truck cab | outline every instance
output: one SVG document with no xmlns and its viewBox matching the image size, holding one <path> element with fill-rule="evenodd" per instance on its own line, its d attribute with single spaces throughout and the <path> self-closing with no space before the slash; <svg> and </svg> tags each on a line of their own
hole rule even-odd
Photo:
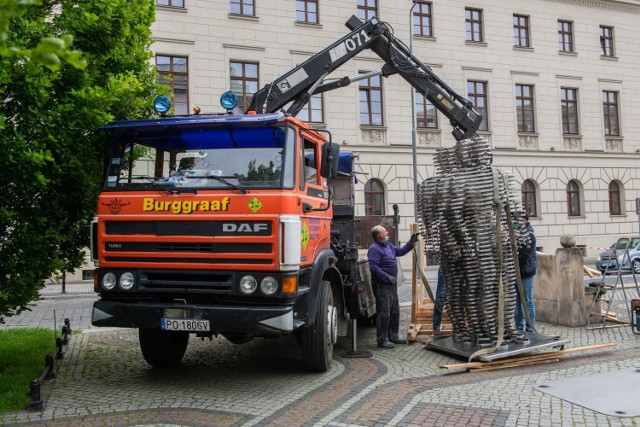
<svg viewBox="0 0 640 427">
<path fill-rule="evenodd" d="M 333 346 L 337 339 L 338 317 L 345 315 L 341 276 L 335 265 L 337 259 L 330 247 L 332 211 L 328 181 L 337 173 L 338 147 L 300 120 L 278 113 L 263 114 L 209 115 L 112 122 L 102 129 L 110 135 L 110 152 L 106 164 L 105 180 L 92 225 L 92 255 L 96 264 L 95 289 L 101 296 L 94 306 L 92 324 L 98 326 L 138 328 L 142 354 L 150 365 L 165 366 L 179 363 L 186 349 L 191 332 L 203 337 L 220 334 L 237 344 L 258 336 L 266 337 L 294 333 L 299 336 L 305 365 L 312 370 L 328 370 Z"/>
</svg>

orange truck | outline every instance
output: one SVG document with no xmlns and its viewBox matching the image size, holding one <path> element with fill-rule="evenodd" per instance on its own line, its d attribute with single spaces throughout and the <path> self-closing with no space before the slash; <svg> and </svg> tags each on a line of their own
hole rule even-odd
<svg viewBox="0 0 640 427">
<path fill-rule="evenodd" d="M 346 25 L 353 31 L 256 93 L 246 114 L 232 114 L 235 96 L 229 92 L 220 99 L 228 113 L 111 122 L 102 128 L 110 137 L 110 150 L 106 160 L 104 187 L 98 199 L 92 230 L 91 253 L 97 266 L 93 284 L 100 297 L 94 304 L 91 323 L 96 326 L 138 328 L 140 345 L 145 361 L 154 366 L 169 366 L 181 362 L 191 333 L 204 338 L 220 335 L 239 345 L 253 338 L 295 334 L 300 342 L 303 364 L 311 371 L 327 371 L 338 335 L 347 334 L 348 321 L 371 315 L 363 301 L 364 284 L 358 272 L 358 258 L 354 222 L 352 156 L 331 142 L 331 133 L 315 130 L 294 117 L 312 95 L 340 87 L 371 75 L 327 81 L 325 76 L 368 47 L 387 62 L 378 75 L 399 74 L 426 96 L 451 120 L 457 140 L 473 135 L 481 120 L 470 103 L 447 87 L 396 40 L 387 25 L 375 18 L 363 23 L 353 16 Z M 168 107 L 160 97 L 156 102 L 158 111 L 165 113 Z"/>
</svg>

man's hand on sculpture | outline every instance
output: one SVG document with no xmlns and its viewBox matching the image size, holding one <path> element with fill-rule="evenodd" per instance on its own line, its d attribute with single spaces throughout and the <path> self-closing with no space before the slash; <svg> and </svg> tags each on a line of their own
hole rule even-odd
<svg viewBox="0 0 640 427">
<path fill-rule="evenodd" d="M 416 233 L 412 235 L 410 239 L 412 245 L 415 245 L 416 241 L 417 242 L 420 235 L 420 233 Z"/>
</svg>

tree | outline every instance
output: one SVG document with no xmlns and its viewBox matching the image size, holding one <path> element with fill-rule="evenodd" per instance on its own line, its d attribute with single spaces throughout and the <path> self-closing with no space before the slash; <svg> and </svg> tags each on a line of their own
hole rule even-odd
<svg viewBox="0 0 640 427">
<path fill-rule="evenodd" d="M 44 1 L 40 4 L 25 0 L 0 0 L 0 9 L 7 3 L 12 19 L 0 18 L 0 142 L 1 189 L 0 194 L 0 317 L 16 314 L 28 308 L 28 303 L 38 298 L 38 290 L 56 270 L 71 271 L 83 261 L 83 248 L 88 246 L 88 227 L 102 183 L 105 140 L 98 128 L 113 119 L 152 117 L 152 101 L 155 95 L 167 92 L 158 82 L 151 60 L 151 24 L 154 19 L 154 0 L 126 0 Z"/>
</svg>

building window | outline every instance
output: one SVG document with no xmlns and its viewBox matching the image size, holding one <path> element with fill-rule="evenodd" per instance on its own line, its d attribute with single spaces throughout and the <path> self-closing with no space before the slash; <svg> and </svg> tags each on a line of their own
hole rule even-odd
<svg viewBox="0 0 640 427">
<path fill-rule="evenodd" d="M 562 52 L 574 52 L 573 39 L 573 27 L 572 22 L 559 20 L 558 23 L 558 32 L 559 50 Z"/>
<path fill-rule="evenodd" d="M 620 136 L 618 105 L 618 93 L 613 91 L 602 91 L 603 112 L 605 132 L 605 136 Z"/>
<path fill-rule="evenodd" d="M 476 111 L 481 115 L 483 119 L 478 129 L 481 130 L 488 130 L 488 119 L 487 96 L 487 83 L 478 81 L 468 81 L 467 84 L 468 98 L 473 104 Z"/>
<path fill-rule="evenodd" d="M 316 24 L 319 22 L 318 17 L 318 0 L 296 0 L 296 20 L 300 22 Z"/>
<path fill-rule="evenodd" d="M 609 210 L 611 215 L 621 215 L 621 193 L 619 184 L 615 181 L 611 181 L 609 185 L 608 191 L 609 195 Z"/>
<path fill-rule="evenodd" d="M 474 42 L 483 42 L 482 23 L 482 11 L 478 9 L 474 9 L 466 8 L 465 11 L 466 35 L 466 40 Z"/>
<path fill-rule="evenodd" d="M 416 123 L 418 128 L 438 129 L 437 113 L 436 109 L 432 103 L 424 96 L 420 93 L 416 91 L 416 96 L 415 100 L 416 104 Z"/>
<path fill-rule="evenodd" d="M 307 104 L 301 109 L 297 116 L 301 120 L 310 123 L 324 123 L 323 110 L 323 101 L 322 94 L 314 94 L 311 98 Z"/>
<path fill-rule="evenodd" d="M 376 215 L 385 215 L 385 194 L 382 182 L 376 179 L 370 179 L 365 185 L 364 193 L 365 193 L 365 216 Z"/>
<path fill-rule="evenodd" d="M 527 212 L 530 217 L 537 217 L 537 200 L 536 187 L 532 180 L 527 179 L 523 183 L 521 188 L 523 209 Z"/>
<path fill-rule="evenodd" d="M 357 16 L 363 21 L 367 21 L 373 17 L 378 15 L 377 8 L 377 0 L 357 0 Z"/>
<path fill-rule="evenodd" d="M 361 80 L 359 86 L 360 125 L 383 126 L 382 96 L 382 88 L 380 76 L 375 76 Z"/>
<path fill-rule="evenodd" d="M 563 134 L 579 134 L 578 123 L 577 89 L 569 88 L 561 88 L 561 108 L 562 120 Z"/>
<path fill-rule="evenodd" d="M 513 15 L 514 35 L 514 46 L 519 47 L 530 47 L 529 32 L 529 17 L 521 15 Z"/>
<path fill-rule="evenodd" d="M 255 0 L 230 0 L 230 13 L 232 14 L 250 16 L 255 16 Z"/>
<path fill-rule="evenodd" d="M 600 26 L 600 34 L 601 56 L 612 57 L 614 56 L 613 27 Z"/>
<path fill-rule="evenodd" d="M 530 133 L 535 132 L 534 110 L 533 87 L 534 86 L 517 84 L 516 87 L 516 106 L 517 114 L 518 132 L 526 132 Z"/>
<path fill-rule="evenodd" d="M 414 8 L 413 17 L 413 34 L 422 36 L 431 37 L 433 36 L 432 29 L 432 3 L 417 3 L 417 7 Z"/>
<path fill-rule="evenodd" d="M 184 0 L 156 0 L 156 5 L 161 6 L 165 6 L 177 8 L 184 8 Z"/>
<path fill-rule="evenodd" d="M 567 192 L 568 214 L 570 216 L 581 216 L 580 203 L 580 188 L 575 180 L 570 180 L 567 186 Z"/>
<path fill-rule="evenodd" d="M 259 84 L 258 75 L 258 64 L 245 62 L 230 62 L 230 85 L 231 89 L 238 97 L 238 108 L 244 111 L 250 104 L 254 93 L 257 92 Z"/>
<path fill-rule="evenodd" d="M 185 115 L 189 113 L 188 90 L 188 62 L 186 57 L 156 55 L 156 66 L 158 74 L 158 79 L 159 83 L 167 85 L 171 88 L 174 112 L 177 115 Z"/>
</svg>

